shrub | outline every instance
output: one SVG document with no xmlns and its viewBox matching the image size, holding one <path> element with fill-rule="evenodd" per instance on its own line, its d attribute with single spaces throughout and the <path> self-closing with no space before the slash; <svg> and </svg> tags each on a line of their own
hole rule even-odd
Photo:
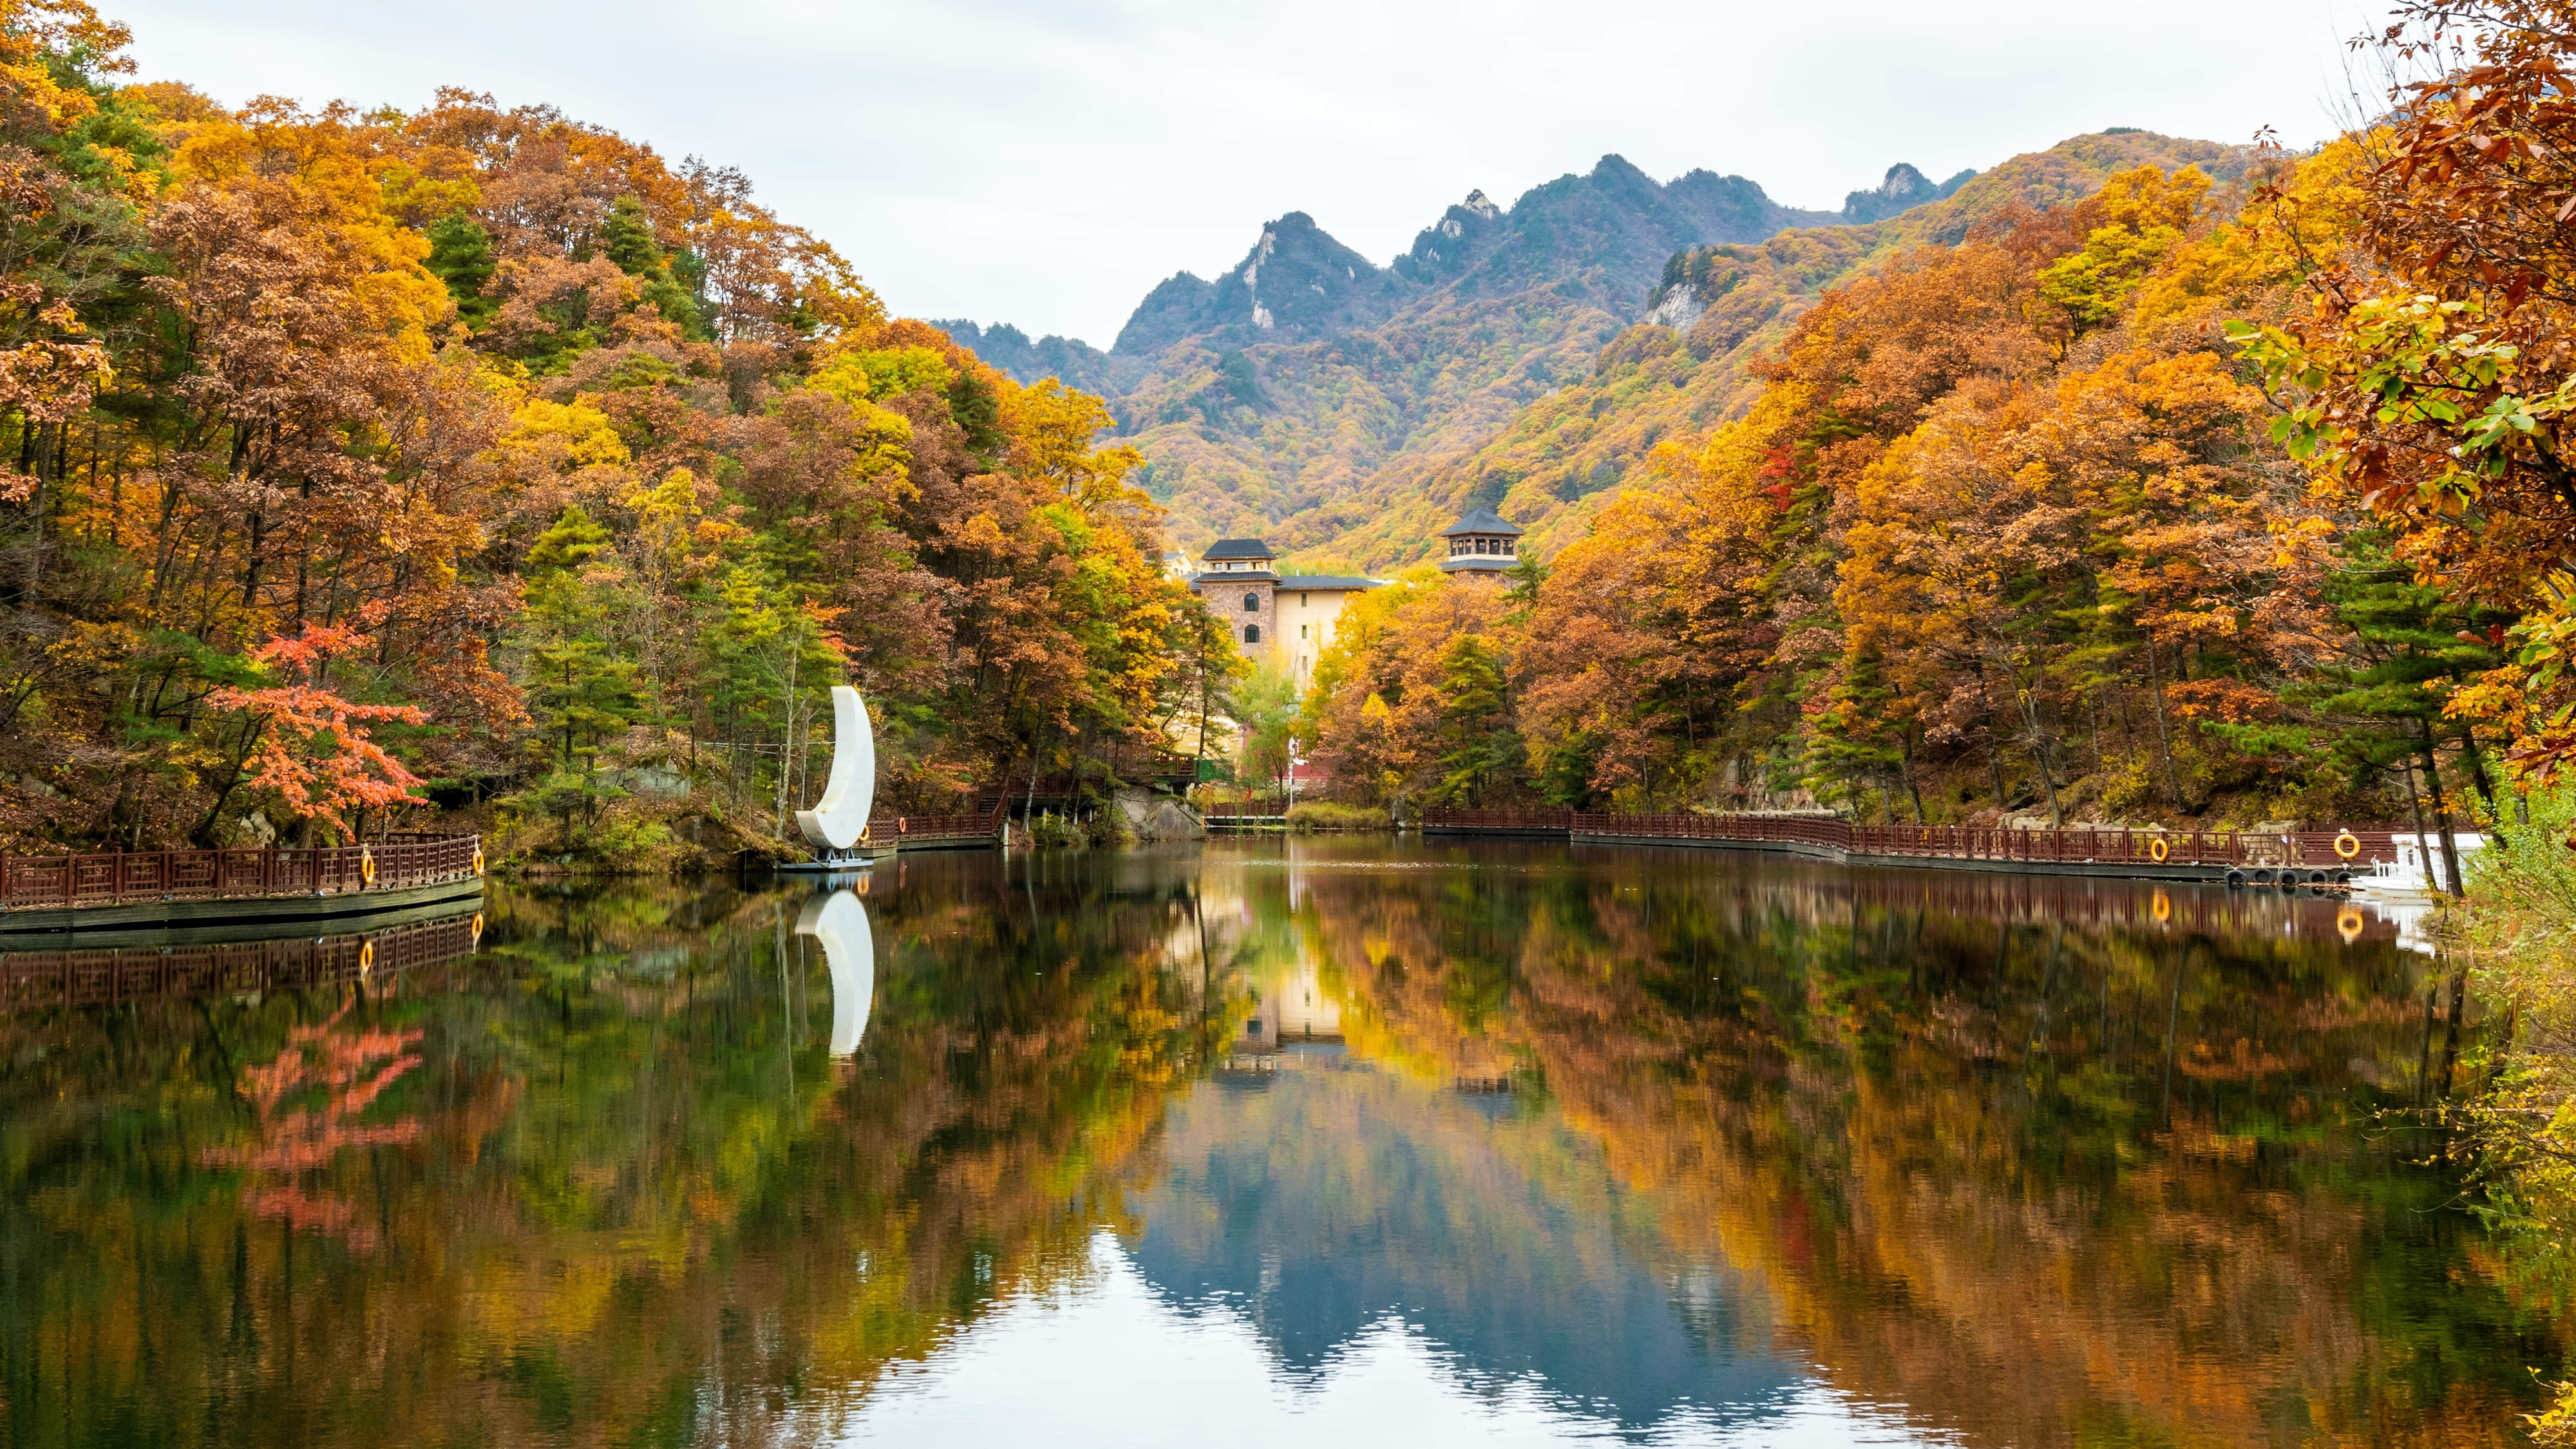
<svg viewBox="0 0 2576 1449">
<path fill-rule="evenodd" d="M 1306 833 L 1321 831 L 1385 831 L 1393 829 L 1390 813 L 1382 808 L 1352 806 L 1322 801 L 1310 801 L 1296 804 L 1287 812 L 1286 823 L 1290 830 Z"/>
</svg>

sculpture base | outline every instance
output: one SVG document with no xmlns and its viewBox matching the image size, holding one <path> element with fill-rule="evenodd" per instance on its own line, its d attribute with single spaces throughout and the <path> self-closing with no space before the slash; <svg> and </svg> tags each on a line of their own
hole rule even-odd
<svg viewBox="0 0 2576 1449">
<path fill-rule="evenodd" d="M 774 868 L 781 873 L 810 873 L 837 874 L 868 869 L 874 862 L 892 857 L 896 854 L 895 846 L 863 843 L 844 850 L 823 849 L 813 861 L 781 863 Z"/>
</svg>

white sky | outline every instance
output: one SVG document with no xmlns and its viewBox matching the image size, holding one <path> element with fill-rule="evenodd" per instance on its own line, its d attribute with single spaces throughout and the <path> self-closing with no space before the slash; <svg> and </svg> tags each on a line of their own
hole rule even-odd
<svg viewBox="0 0 2576 1449">
<path fill-rule="evenodd" d="M 1066 1449 L 1196 1449 L 1212 1444 L 1259 1449 L 1311 1449 L 1318 1445 L 1412 1449 L 1623 1445 L 1634 1441 L 1615 1425 L 1555 1399 L 1535 1377 L 1483 1390 L 1460 1375 L 1449 1350 L 1391 1316 L 1370 1326 L 1311 1374 L 1284 1374 L 1249 1323 L 1222 1309 L 1184 1314 L 1143 1279 L 1113 1234 L 1091 1239 L 1092 1281 L 1048 1294 L 1007 1299 L 915 1365 L 897 1365 L 858 1408 L 839 1444 L 936 1447 L 1037 1442 Z M 1954 1435 L 1909 1424 L 1883 1410 L 1854 1402 L 1812 1378 L 1764 1415 L 1730 1423 L 1692 1412 L 1654 1426 L 1646 1441 L 1676 1449 L 1928 1449 L 1960 1443 Z"/>
<path fill-rule="evenodd" d="M 1828 208 L 1902 160 L 1937 178 L 2113 124 L 2234 142 L 2269 124 L 2295 145 L 2329 134 L 2349 37 L 2383 8 L 2379 0 L 1870 0 L 1793 4 L 1739 0 L 1314 0 L 1268 5 L 1236 0 L 556 0 L 98 0 L 103 11 L 134 26 L 143 78 L 186 80 L 231 105 L 261 93 L 419 107 L 441 83 L 489 91 L 506 105 L 545 101 L 679 157 L 693 153 L 746 171 L 763 201 L 837 245 L 900 314 L 1009 322 L 1107 345 L 1148 287 L 1183 268 L 1210 277 L 1237 262 L 1270 217 L 1302 209 L 1343 242 L 1382 262 L 1474 187 L 1507 205 L 1526 188 L 1618 152 L 1661 180 L 1698 166 L 1752 177 L 1783 203 Z"/>
</svg>

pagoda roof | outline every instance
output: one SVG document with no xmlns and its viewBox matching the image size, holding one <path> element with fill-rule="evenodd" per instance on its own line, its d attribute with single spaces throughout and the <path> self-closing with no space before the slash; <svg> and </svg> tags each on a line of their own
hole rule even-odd
<svg viewBox="0 0 2576 1449">
<path fill-rule="evenodd" d="M 1501 535 L 1517 537 L 1524 531 L 1503 519 L 1489 507 L 1479 507 L 1472 510 L 1443 532 L 1441 537 L 1452 537 L 1464 535 Z"/>
</svg>

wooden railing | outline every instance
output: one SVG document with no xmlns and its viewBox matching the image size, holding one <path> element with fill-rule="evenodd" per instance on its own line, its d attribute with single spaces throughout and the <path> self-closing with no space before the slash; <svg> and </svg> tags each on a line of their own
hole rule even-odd
<svg viewBox="0 0 2576 1449">
<path fill-rule="evenodd" d="M 479 836 L 397 835 L 356 846 L 312 848 L 192 849 L 0 858 L 0 911 L 99 907 L 153 901 L 247 899 L 394 890 L 475 876 L 482 866 Z"/>
<path fill-rule="evenodd" d="M 1430 830 L 1461 829 L 1508 831 L 1567 831 L 1572 829 L 1574 812 L 1564 809 L 1526 809 L 1470 810 L 1427 807 L 1419 813 L 1422 826 Z"/>
<path fill-rule="evenodd" d="M 940 815 L 872 814 L 865 837 L 871 844 L 898 846 L 952 840 L 998 839 L 1008 804 L 1008 797 L 997 797 L 988 805 L 978 801 L 978 809 L 970 813 Z"/>
<path fill-rule="evenodd" d="M 1210 822 L 1247 819 L 1274 820 L 1284 818 L 1288 805 L 1284 799 L 1275 798 L 1264 800 L 1213 802 L 1201 809 L 1202 819 Z"/>
<path fill-rule="evenodd" d="M 1828 817 L 1672 813 L 1626 814 L 1521 810 L 1424 810 L 1425 828 L 1503 832 L 1563 828 L 1573 837 L 1688 840 L 1793 846 L 1853 855 L 2046 863 L 2205 867 L 2253 870 L 2292 868 L 2316 871 L 2360 870 L 2396 858 L 2397 827 L 2381 825 L 2332 830 L 2273 833 L 2076 828 L 2024 829 L 1855 825 Z"/>
<path fill-rule="evenodd" d="M 478 948 L 483 919 L 479 912 L 365 935 L 314 939 L 308 937 L 167 949 L 0 951 L 0 1013 L 52 1006 L 80 1006 L 142 999 L 221 995 L 345 984 L 466 957 Z"/>
</svg>

